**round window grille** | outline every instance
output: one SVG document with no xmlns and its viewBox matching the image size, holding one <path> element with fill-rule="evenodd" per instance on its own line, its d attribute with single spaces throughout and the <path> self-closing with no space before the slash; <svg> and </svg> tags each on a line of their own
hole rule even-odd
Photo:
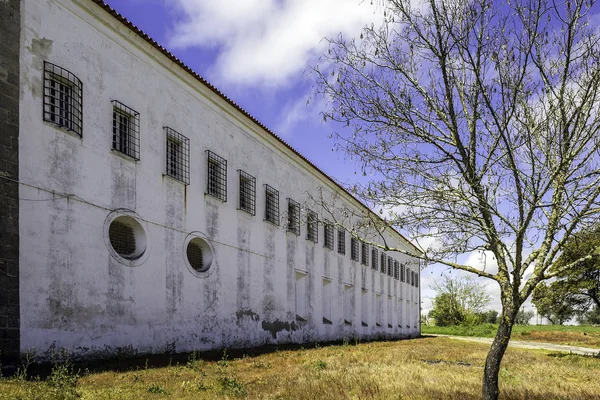
<svg viewBox="0 0 600 400">
<path fill-rule="evenodd" d="M 187 257 L 190 264 L 194 270 L 198 271 L 202 271 L 204 267 L 203 260 L 203 252 L 201 247 L 197 242 L 191 241 L 187 247 Z"/>
<path fill-rule="evenodd" d="M 123 258 L 130 260 L 136 259 L 142 256 L 146 250 L 146 240 L 144 230 L 140 223 L 133 218 L 128 216 L 119 216 L 110 223 L 109 230 L 109 240 L 112 247 L 117 254 Z"/>
<path fill-rule="evenodd" d="M 130 226 L 122 222 L 115 221 L 110 225 L 109 232 L 109 239 L 114 250 L 122 257 L 127 258 L 135 253 L 136 245 L 134 231 Z"/>
<path fill-rule="evenodd" d="M 202 238 L 197 236 L 188 241 L 185 249 L 186 257 L 190 267 L 192 268 L 194 272 L 204 272 L 208 270 L 212 263 L 212 251 L 210 245 Z"/>
</svg>

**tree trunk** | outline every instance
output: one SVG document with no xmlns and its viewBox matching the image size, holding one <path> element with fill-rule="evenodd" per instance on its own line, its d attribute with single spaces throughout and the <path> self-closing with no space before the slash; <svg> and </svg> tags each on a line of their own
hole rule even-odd
<svg viewBox="0 0 600 400">
<path fill-rule="evenodd" d="M 482 391 L 482 400 L 497 400 L 499 395 L 498 379 L 501 362 L 508 345 L 511 336 L 512 328 L 514 324 L 514 315 L 502 315 L 500 323 L 495 337 L 486 359 L 484 373 Z"/>
</svg>

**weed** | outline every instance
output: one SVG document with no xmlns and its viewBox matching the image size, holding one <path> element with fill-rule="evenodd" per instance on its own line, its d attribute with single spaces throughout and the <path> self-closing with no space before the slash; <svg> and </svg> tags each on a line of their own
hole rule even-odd
<svg viewBox="0 0 600 400">
<path fill-rule="evenodd" d="M 77 383 L 80 377 L 79 370 L 75 371 L 74 367 L 70 359 L 68 351 L 64 350 L 61 354 L 53 354 L 53 358 L 56 362 L 53 367 L 47 383 L 54 395 L 54 399 L 66 400 L 79 398 L 81 395 L 77 389 Z"/>
<path fill-rule="evenodd" d="M 268 369 L 272 368 L 272 366 L 269 362 L 257 361 L 253 361 L 251 365 L 252 365 L 253 368 L 262 369 Z"/>
<path fill-rule="evenodd" d="M 217 379 L 223 393 L 230 394 L 234 396 L 246 396 L 247 392 L 243 384 L 233 377 L 224 376 Z"/>
<path fill-rule="evenodd" d="M 225 348 L 223 351 L 223 355 L 221 360 L 217 361 L 217 365 L 220 367 L 227 367 L 229 366 L 227 350 Z"/>
<path fill-rule="evenodd" d="M 149 386 L 147 390 L 151 393 L 154 394 L 167 394 L 167 391 L 157 384 L 156 384 Z"/>
<path fill-rule="evenodd" d="M 325 361 L 321 360 L 318 360 L 309 366 L 317 370 L 323 370 L 327 368 L 327 364 Z"/>
</svg>

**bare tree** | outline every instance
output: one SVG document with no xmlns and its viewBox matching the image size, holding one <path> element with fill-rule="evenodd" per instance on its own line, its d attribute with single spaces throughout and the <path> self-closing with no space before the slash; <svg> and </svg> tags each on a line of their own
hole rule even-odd
<svg viewBox="0 0 600 400">
<path fill-rule="evenodd" d="M 331 102 L 323 117 L 345 126 L 336 133 L 336 146 L 357 161 L 365 173 L 373 176 L 369 183 L 349 188 L 372 208 L 388 210 L 387 222 L 405 231 L 412 239 L 435 238 L 436 245 L 423 250 L 419 257 L 426 262 L 436 262 L 496 281 L 500 287 L 502 307 L 501 322 L 486 360 L 482 391 L 484 400 L 498 398 L 498 373 L 518 310 L 539 283 L 561 272 L 549 269 L 571 234 L 596 222 L 600 211 L 599 118 L 600 45 L 596 28 L 588 24 L 593 14 L 593 1 L 574 0 L 551 2 L 539 0 L 496 1 L 428 0 L 418 5 L 408 0 L 387 0 L 383 25 L 365 27 L 359 38 L 331 38 L 321 67 L 314 67 L 317 78 L 316 93 Z M 478 268 L 456 262 L 459 255 L 475 251 L 491 252 L 497 263 L 497 269 Z M 560 267 L 566 270 L 587 259 L 590 255 Z M 356 236 L 362 230 L 346 226 Z M 341 219 L 340 224 L 350 223 L 351 218 Z M 368 216 L 369 222 L 377 225 L 376 219 Z"/>
</svg>

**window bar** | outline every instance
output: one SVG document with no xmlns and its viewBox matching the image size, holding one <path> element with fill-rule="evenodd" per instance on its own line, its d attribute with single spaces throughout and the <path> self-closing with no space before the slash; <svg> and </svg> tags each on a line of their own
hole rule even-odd
<svg viewBox="0 0 600 400">
<path fill-rule="evenodd" d="M 361 264 L 368 266 L 369 264 L 369 246 L 367 243 L 363 242 L 362 243 L 362 255 Z"/>
<path fill-rule="evenodd" d="M 313 241 L 314 243 L 318 243 L 318 218 L 317 213 L 311 210 L 307 210 L 307 240 Z"/>
<path fill-rule="evenodd" d="M 265 208 L 265 220 L 269 222 L 278 226 L 280 225 L 279 216 L 279 192 L 268 184 L 265 184 L 265 193 L 266 197 Z"/>
<path fill-rule="evenodd" d="M 136 160 L 140 159 L 139 150 L 140 152 L 140 122 L 139 113 L 131 108 L 116 100 L 113 100 L 113 127 L 112 125 L 113 141 L 112 148 Z"/>
<path fill-rule="evenodd" d="M 391 256 L 390 258 L 388 255 L 388 259 L 387 266 L 388 267 L 387 272 L 388 276 L 392 277 L 394 274 L 394 261 Z"/>
<path fill-rule="evenodd" d="M 334 246 L 334 231 L 333 227 L 334 226 L 329 223 L 325 223 L 324 228 L 324 247 L 329 248 L 327 249 L 333 250 Z"/>
<path fill-rule="evenodd" d="M 253 216 L 257 213 L 255 208 L 256 202 L 256 178 L 242 170 L 238 170 L 239 176 L 239 200 L 238 209 L 242 210 L 248 213 Z"/>
<path fill-rule="evenodd" d="M 187 185 L 189 185 L 189 139 L 183 135 L 169 127 L 164 127 L 166 134 L 166 175 L 178 180 Z"/>
<path fill-rule="evenodd" d="M 344 255 L 346 254 L 345 245 L 345 230 L 341 229 L 338 229 L 338 253 Z"/>
<path fill-rule="evenodd" d="M 300 204 L 289 198 L 288 199 L 288 212 L 287 219 L 288 217 L 287 231 L 296 234 L 298 237 L 300 234 Z"/>
<path fill-rule="evenodd" d="M 378 250 L 375 248 L 373 248 L 372 251 L 372 269 L 377 270 L 378 270 Z"/>
<path fill-rule="evenodd" d="M 381 272 L 385 274 L 386 272 L 386 255 L 383 251 L 381 254 L 381 259 L 380 264 Z"/>
<path fill-rule="evenodd" d="M 207 194 L 225 202 L 227 201 L 227 161 L 221 157 L 209 150 L 207 150 L 207 161 L 208 165 L 207 172 Z"/>
<path fill-rule="evenodd" d="M 399 263 L 398 261 L 394 261 L 394 279 L 398 280 L 399 278 L 400 273 L 399 270 Z"/>
<path fill-rule="evenodd" d="M 351 260 L 356 261 L 360 260 L 359 259 L 359 246 L 358 239 L 354 238 L 351 238 Z"/>
<path fill-rule="evenodd" d="M 82 138 L 82 82 L 73 74 L 69 71 L 56 65 L 45 61 L 44 64 L 44 84 L 43 107 L 43 120 L 49 122 L 73 132 Z"/>
</svg>

